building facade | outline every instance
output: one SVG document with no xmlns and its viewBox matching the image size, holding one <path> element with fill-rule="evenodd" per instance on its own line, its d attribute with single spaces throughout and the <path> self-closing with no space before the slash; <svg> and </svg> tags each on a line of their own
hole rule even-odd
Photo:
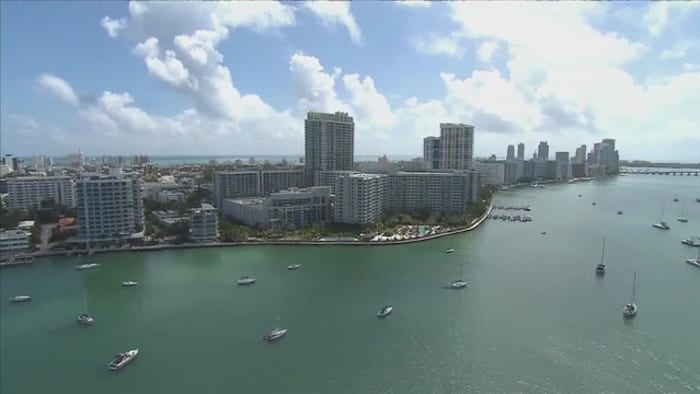
<svg viewBox="0 0 700 394">
<path fill-rule="evenodd" d="M 544 141 L 541 141 L 538 146 L 537 157 L 538 159 L 543 160 L 548 160 L 549 156 L 549 147 L 548 142 Z"/>
<path fill-rule="evenodd" d="M 470 125 L 464 124 L 440 123 L 440 160 L 441 164 L 440 168 L 444 170 L 466 170 L 470 168 L 473 156 L 474 132 L 474 127 Z"/>
<path fill-rule="evenodd" d="M 0 255 L 11 255 L 23 253 L 28 251 L 30 246 L 29 243 L 29 233 L 22 230 L 2 230 L 0 233 Z"/>
<path fill-rule="evenodd" d="M 319 186 L 330 186 L 332 195 L 337 195 L 336 187 L 338 180 L 342 177 L 346 175 L 354 174 L 359 173 L 356 171 L 318 171 L 315 175 L 314 185 Z"/>
<path fill-rule="evenodd" d="M 12 210 L 17 209 L 25 210 L 39 205 L 43 201 L 51 200 L 56 204 L 67 206 L 72 208 L 76 206 L 75 195 L 75 183 L 69 176 L 52 176 L 46 177 L 34 176 L 10 178 L 7 180 L 8 198 L 8 209 Z"/>
<path fill-rule="evenodd" d="M 514 160 L 515 158 L 515 149 L 514 145 L 508 145 L 507 148 L 506 160 Z"/>
<path fill-rule="evenodd" d="M 337 180 L 334 213 L 335 221 L 340 223 L 361 224 L 363 225 L 373 223 L 379 220 L 385 209 L 387 198 L 387 175 L 381 174 L 348 174 L 341 177 Z"/>
<path fill-rule="evenodd" d="M 324 186 L 317 186 L 306 188 L 294 188 L 273 193 L 269 197 L 238 199 L 225 199 L 222 208 L 222 215 L 249 226 L 258 226 L 266 228 L 284 228 L 289 227 L 297 229 L 313 224 L 332 220 L 330 187 Z"/>
<path fill-rule="evenodd" d="M 438 212 L 461 214 L 465 213 L 470 203 L 478 199 L 480 183 L 478 170 L 473 169 L 465 171 L 443 172 L 400 172 L 388 176 L 388 196 L 386 208 L 394 208 L 406 211 L 413 211 L 425 208 Z"/>
<path fill-rule="evenodd" d="M 555 173 L 555 178 L 561 180 L 567 180 L 570 176 L 569 172 L 570 164 L 569 152 L 556 152 L 555 155 L 556 168 Z"/>
<path fill-rule="evenodd" d="M 189 221 L 190 227 L 190 240 L 197 242 L 213 242 L 219 237 L 217 210 L 210 204 L 203 203 L 197 208 L 191 209 Z"/>
<path fill-rule="evenodd" d="M 423 142 L 423 159 L 427 165 L 429 169 L 440 169 L 440 137 L 431 137 L 424 138 Z"/>
<path fill-rule="evenodd" d="M 354 156 L 354 119 L 346 113 L 338 112 L 333 114 L 327 113 L 309 112 L 305 121 L 305 179 L 307 187 L 312 185 L 316 171 L 353 170 Z"/>
<path fill-rule="evenodd" d="M 473 164 L 475 169 L 479 172 L 482 182 L 482 184 L 495 185 L 501 185 L 505 183 L 506 162 L 508 162 L 508 160 L 505 162 L 476 162 Z M 515 162 L 512 159 L 511 162 Z"/>
<path fill-rule="evenodd" d="M 304 178 L 304 171 L 301 169 L 293 169 L 289 170 L 260 170 L 238 171 L 227 171 L 215 172 L 213 185 L 214 191 L 214 202 L 217 207 L 221 207 L 224 199 L 257 196 L 266 196 L 279 191 L 295 187 L 301 187 L 305 181 Z"/>
<path fill-rule="evenodd" d="M 132 236 L 143 230 L 144 216 L 139 177 L 135 174 L 125 174 L 115 173 L 111 175 L 94 174 L 84 173 L 76 183 L 76 202 L 79 230 L 79 238 L 88 242 L 93 241 L 106 240 Z"/>
<path fill-rule="evenodd" d="M 517 146 L 517 159 L 520 160 L 524 160 L 525 145 L 523 143 L 519 143 Z"/>
</svg>

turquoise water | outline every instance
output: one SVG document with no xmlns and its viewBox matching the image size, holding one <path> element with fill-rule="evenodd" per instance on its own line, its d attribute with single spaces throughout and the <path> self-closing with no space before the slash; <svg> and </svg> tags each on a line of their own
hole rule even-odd
<svg viewBox="0 0 700 394">
<path fill-rule="evenodd" d="M 681 239 L 700 232 L 700 205 L 692 200 L 700 195 L 700 177 L 627 176 L 585 183 L 503 192 L 495 198 L 498 205 L 531 205 L 533 223 L 488 221 L 476 231 L 423 243 L 385 247 L 244 247 L 95 255 L 102 266 L 93 271 L 76 272 L 74 257 L 48 258 L 29 266 L 0 270 L 0 390 L 3 394 L 59 392 L 86 393 L 221 393 L 450 393 L 477 392 L 576 393 L 609 392 L 700 392 L 700 311 L 695 302 L 700 296 L 700 270 L 683 263 L 697 251 L 680 244 Z M 139 346 L 141 355 L 121 372 L 108 372 L 107 363 L 116 352 Z M 73 318 L 81 308 L 84 282 L 96 322 L 92 328 L 79 327 Z M 637 299 L 640 314 L 629 322 L 622 318 L 622 306 L 630 299 L 633 272 L 638 271 Z M 289 328 L 288 335 L 275 344 L 264 343 L 260 336 L 278 326 Z M 469 286 L 460 292 L 441 288 L 459 275 L 461 262 Z M 605 278 L 595 277 L 603 234 L 607 237 Z M 664 204 L 671 231 L 651 229 Z M 20 306 L 7 303 L 9 295 L 30 292 L 35 300 Z M 252 273 L 259 281 L 251 287 L 236 287 L 236 278 Z M 395 312 L 384 320 L 374 316 L 381 305 L 394 304 Z M 675 222 L 681 204 L 671 201 L 676 194 L 684 205 L 689 224 Z M 137 288 L 121 288 L 120 282 L 129 278 L 141 282 Z M 287 271 L 286 264 L 303 262 L 301 270 Z M 443 253 L 450 246 L 457 250 L 452 255 Z"/>
</svg>

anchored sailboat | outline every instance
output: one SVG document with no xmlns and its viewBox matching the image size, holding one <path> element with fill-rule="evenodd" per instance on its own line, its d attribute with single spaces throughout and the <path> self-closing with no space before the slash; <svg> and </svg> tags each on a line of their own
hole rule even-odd
<svg viewBox="0 0 700 394">
<path fill-rule="evenodd" d="M 664 230 L 669 230 L 670 226 L 664 221 L 663 220 L 665 210 L 665 206 L 662 206 L 662 209 L 660 217 L 658 222 L 653 224 L 652 227 Z"/>
<path fill-rule="evenodd" d="M 90 315 L 88 298 L 87 297 L 87 293 L 85 288 L 83 288 L 84 308 L 84 312 L 78 313 L 77 319 L 78 323 L 85 326 L 89 326 L 93 324 L 95 319 Z"/>
<path fill-rule="evenodd" d="M 605 249 L 606 238 L 604 236 L 603 239 L 602 249 L 600 261 L 595 270 L 596 274 L 602 276 L 605 274 L 606 267 L 604 263 Z"/>
<path fill-rule="evenodd" d="M 633 282 L 632 297 L 630 303 L 626 304 L 623 310 L 623 316 L 627 318 L 631 318 L 637 315 L 638 308 L 636 302 L 636 280 L 637 274 L 635 270 Z"/>
<path fill-rule="evenodd" d="M 679 217 L 677 219 L 679 222 L 686 223 L 688 222 L 688 218 L 684 216 L 684 206 L 685 205 L 681 204 L 681 209 Z"/>
</svg>

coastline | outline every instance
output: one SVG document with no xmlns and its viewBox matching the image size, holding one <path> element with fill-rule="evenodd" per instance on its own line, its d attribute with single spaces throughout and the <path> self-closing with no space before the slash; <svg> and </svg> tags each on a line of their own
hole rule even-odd
<svg viewBox="0 0 700 394">
<path fill-rule="evenodd" d="M 144 246 L 128 248 L 98 249 L 94 250 L 95 253 L 124 252 L 158 251 L 162 250 L 175 249 L 211 248 L 222 247 L 255 246 L 280 245 L 289 246 L 389 246 L 423 242 L 454 235 L 474 230 L 484 223 L 490 214 L 493 208 L 493 198 L 486 211 L 474 222 L 470 226 L 455 229 L 441 233 L 409 239 L 389 241 L 352 241 L 348 240 L 324 241 L 280 240 L 268 240 L 233 242 L 197 243 L 187 243 L 176 245 L 160 245 Z M 38 253 L 30 254 L 34 257 L 59 256 L 66 255 L 67 251 L 48 251 Z"/>
</svg>

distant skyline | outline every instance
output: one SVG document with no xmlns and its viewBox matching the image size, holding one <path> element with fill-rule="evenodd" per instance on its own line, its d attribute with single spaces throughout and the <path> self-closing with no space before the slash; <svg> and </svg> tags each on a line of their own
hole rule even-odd
<svg viewBox="0 0 700 394">
<path fill-rule="evenodd" d="M 0 151 L 18 156 L 51 155 L 62 156 L 80 149 L 90 155 L 117 154 L 146 154 L 156 156 L 220 156 L 301 155 L 304 150 L 304 118 L 307 111 L 349 112 L 356 121 L 355 153 L 359 156 L 421 156 L 423 137 L 439 134 L 440 122 L 467 123 L 475 126 L 475 157 L 505 156 L 507 145 L 523 142 L 527 159 L 542 141 L 549 141 L 550 155 L 607 138 L 616 138 L 621 160 L 700 162 L 700 32 L 693 21 L 700 20 L 700 2 L 545 2 L 254 2 L 173 2 L 169 3 L 113 2 L 0 2 Z"/>
</svg>

